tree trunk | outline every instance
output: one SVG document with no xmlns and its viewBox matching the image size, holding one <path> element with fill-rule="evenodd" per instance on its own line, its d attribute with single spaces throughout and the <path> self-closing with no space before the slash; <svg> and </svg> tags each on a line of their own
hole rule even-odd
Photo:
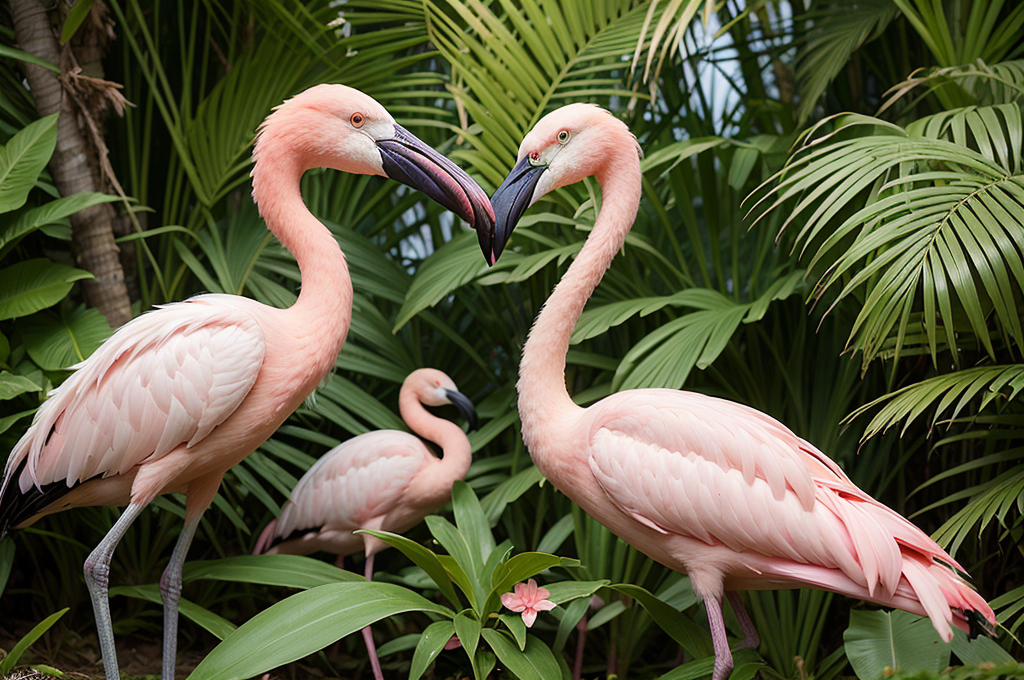
<svg viewBox="0 0 1024 680">
<path fill-rule="evenodd" d="M 102 204 L 81 211 L 71 217 L 73 250 L 79 265 L 93 274 L 95 279 L 82 283 L 86 304 L 98 309 L 114 329 L 131 319 L 131 308 L 114 234 L 117 211 L 109 204 Z M 59 111 L 56 149 L 49 165 L 55 184 L 62 196 L 69 196 L 77 193 L 102 191 L 100 164 L 95 152 L 87 142 L 87 133 L 80 127 L 72 99 L 65 95 L 61 83 L 52 72 L 42 67 L 26 63 L 22 66 L 41 117 Z M 37 0 L 10 0 L 16 41 L 25 52 L 55 64 L 61 64 L 59 45 L 44 6 Z"/>
</svg>

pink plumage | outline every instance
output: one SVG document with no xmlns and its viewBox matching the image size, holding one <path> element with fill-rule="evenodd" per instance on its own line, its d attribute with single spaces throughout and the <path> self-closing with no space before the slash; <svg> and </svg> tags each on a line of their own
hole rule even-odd
<svg viewBox="0 0 1024 680">
<path fill-rule="evenodd" d="M 673 390 L 650 389 L 619 392 L 583 410 L 570 399 L 565 386 L 565 358 L 574 325 L 633 224 L 642 192 L 637 141 L 622 122 L 595 106 L 573 104 L 546 115 L 522 142 L 516 167 L 491 198 L 496 212 L 495 234 L 485 240 L 484 257 L 490 261 L 500 254 L 524 209 L 547 192 L 594 174 L 602 187 L 603 203 L 594 227 L 583 248 L 545 304 L 524 346 L 518 389 L 524 440 L 537 466 L 552 483 L 596 519 L 645 554 L 690 577 L 695 593 L 706 602 L 716 654 L 714 680 L 725 680 L 733 666 L 721 611 L 722 594 L 728 594 L 750 645 L 758 639 L 736 590 L 812 587 L 838 592 L 929 616 L 943 640 L 951 640 L 953 625 L 974 634 L 980 628 L 990 633 L 996 620 L 990 607 L 961 576 L 963 569 L 924 532 L 856 487 L 833 461 L 771 417 L 748 407 L 699 394 Z"/>
<path fill-rule="evenodd" d="M 374 555 L 388 545 L 373 535 L 352 533 L 360 529 L 384 530 L 394 533 L 404 532 L 444 505 L 450 498 L 453 482 L 465 477 L 471 461 L 471 446 L 465 433 L 453 423 L 430 414 L 423 405 L 455 404 L 473 429 L 476 425 L 475 408 L 446 374 L 433 368 L 415 370 L 404 381 L 398 398 L 402 418 L 415 433 L 440 446 L 443 456 L 439 460 L 417 436 L 397 430 L 380 430 L 356 436 L 324 454 L 297 483 L 278 518 L 267 525 L 257 542 L 253 553 L 305 555 L 320 551 L 337 554 L 339 568 L 345 556 L 360 551 L 366 552 L 365 577 L 372 580 Z M 376 680 L 384 680 L 369 626 L 362 631 Z"/>
<path fill-rule="evenodd" d="M 142 509 L 158 495 L 182 491 L 188 494 L 185 523 L 160 585 L 165 608 L 163 679 L 173 680 L 181 568 L 198 522 L 213 499 L 225 471 L 252 453 L 298 407 L 334 365 L 351 320 L 352 289 L 346 261 L 332 233 L 305 208 L 298 184 L 304 172 L 316 167 L 389 177 L 418 188 L 480 229 L 490 229 L 494 215 L 484 192 L 463 171 L 402 128 L 379 103 L 362 93 L 342 85 L 322 85 L 306 90 L 276 109 L 261 128 L 254 151 L 253 196 L 270 230 L 295 257 L 302 276 L 302 289 L 294 306 L 281 310 L 234 295 L 204 295 L 149 311 L 121 328 L 48 397 L 8 459 L 0 495 L 0 533 L 30 525 L 41 516 L 69 508 L 94 505 L 129 506 L 85 563 L 85 577 L 92 597 L 107 678 L 119 677 L 107 596 L 109 564 L 114 548 Z"/>
</svg>

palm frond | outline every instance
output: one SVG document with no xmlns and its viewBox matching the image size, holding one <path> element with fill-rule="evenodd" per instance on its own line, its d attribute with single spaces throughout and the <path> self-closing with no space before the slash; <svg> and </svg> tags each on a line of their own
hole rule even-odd
<svg viewBox="0 0 1024 680">
<path fill-rule="evenodd" d="M 892 0 L 858 0 L 854 2 L 838 2 L 803 15 L 803 20 L 813 22 L 797 64 L 797 78 L 801 88 L 801 101 L 798 108 L 799 121 L 805 121 L 812 113 L 829 84 L 846 67 L 852 56 L 862 45 L 877 38 L 900 13 Z"/>
<path fill-rule="evenodd" d="M 1014 102 L 1019 103 L 1024 97 L 1024 59 L 987 65 L 979 59 L 976 63 L 959 66 L 925 69 L 914 72 L 904 81 L 894 86 L 887 92 L 888 98 L 879 110 L 880 114 L 918 88 L 926 88 L 921 97 L 936 91 L 956 87 L 956 93 L 970 99 L 965 103 L 984 106 Z"/>
<path fill-rule="evenodd" d="M 901 433 L 905 433 L 912 422 L 929 410 L 934 410 L 929 426 L 934 426 L 944 414 L 952 407 L 947 420 L 953 420 L 980 395 L 977 411 L 981 411 L 998 399 L 1002 404 L 1016 399 L 1024 387 L 1024 364 L 1010 365 L 976 367 L 944 374 L 919 382 L 878 398 L 854 411 L 846 420 L 848 422 L 881 405 L 886 404 L 871 420 L 865 430 L 862 440 L 878 435 L 903 422 Z"/>
<path fill-rule="evenodd" d="M 1016 103 L 948 112 L 903 129 L 872 118 L 855 116 L 830 135 L 815 139 L 813 132 L 778 177 L 779 183 L 760 200 L 775 199 L 765 211 L 775 210 L 789 199 L 799 197 L 782 228 L 801 221 L 795 244 L 803 249 L 816 248 L 809 268 L 826 267 L 814 294 L 817 299 L 838 287 L 835 304 L 862 289 L 863 305 L 851 332 L 850 347 L 863 353 L 865 367 L 894 339 L 893 356 L 899 357 L 908 333 L 922 333 L 935 362 L 941 338 L 958 362 L 958 329 L 968 328 L 984 351 L 994 358 L 994 338 L 1024 345 L 1016 300 L 1024 289 L 1024 177 L 1021 173 L 1022 115 Z M 849 131 L 869 135 L 850 138 Z"/>
</svg>

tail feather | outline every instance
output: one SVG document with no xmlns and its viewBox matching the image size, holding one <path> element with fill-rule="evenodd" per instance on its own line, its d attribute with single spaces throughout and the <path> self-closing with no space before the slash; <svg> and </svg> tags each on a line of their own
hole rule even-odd
<svg viewBox="0 0 1024 680">
<path fill-rule="evenodd" d="M 23 459 L 6 477 L 0 490 L 0 538 L 5 537 L 11 530 L 25 526 L 36 518 L 49 506 L 71 491 L 77 484 L 70 486 L 62 480 L 40 486 L 31 485 L 23 492 L 17 481 L 25 467 L 27 459 Z"/>
</svg>

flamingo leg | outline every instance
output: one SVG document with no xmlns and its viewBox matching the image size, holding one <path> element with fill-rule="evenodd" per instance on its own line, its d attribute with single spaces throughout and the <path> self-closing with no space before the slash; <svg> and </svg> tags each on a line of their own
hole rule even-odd
<svg viewBox="0 0 1024 680">
<path fill-rule="evenodd" d="M 585 613 L 583 617 L 576 626 L 578 633 L 578 639 L 573 668 L 573 680 L 581 680 L 582 676 L 582 669 L 584 657 L 584 648 L 587 629 L 587 617 Z"/>
<path fill-rule="evenodd" d="M 721 595 L 709 595 L 704 598 L 716 657 L 713 671 L 712 680 L 727 680 L 733 668 L 733 660 L 728 641 L 721 605 Z"/>
<path fill-rule="evenodd" d="M 104 666 L 105 677 L 117 680 L 119 675 L 115 644 L 109 605 L 109 565 L 115 548 L 130 526 L 141 512 L 144 506 L 140 504 L 129 504 L 112 528 L 90 554 L 84 563 L 84 576 L 92 601 Z"/>
<path fill-rule="evenodd" d="M 370 626 L 367 626 L 362 629 L 362 633 L 368 652 L 375 679 L 376 680 L 383 680 L 383 677 L 380 664 L 375 647 Z M 372 581 L 374 556 L 371 554 L 366 557 L 364 576 L 368 581 Z"/>
<path fill-rule="evenodd" d="M 759 635 L 743 603 L 741 595 L 735 591 L 728 591 L 727 596 L 735 614 L 744 636 L 740 646 L 750 649 L 758 649 L 760 642 Z"/>
<path fill-rule="evenodd" d="M 193 517 L 188 517 L 178 539 L 169 562 L 163 573 L 160 583 L 160 592 L 164 607 L 164 629 L 162 671 L 162 680 L 174 680 L 176 664 L 176 649 L 178 625 L 178 611 L 182 587 L 182 572 L 185 558 L 203 513 L 199 512 Z"/>
</svg>

